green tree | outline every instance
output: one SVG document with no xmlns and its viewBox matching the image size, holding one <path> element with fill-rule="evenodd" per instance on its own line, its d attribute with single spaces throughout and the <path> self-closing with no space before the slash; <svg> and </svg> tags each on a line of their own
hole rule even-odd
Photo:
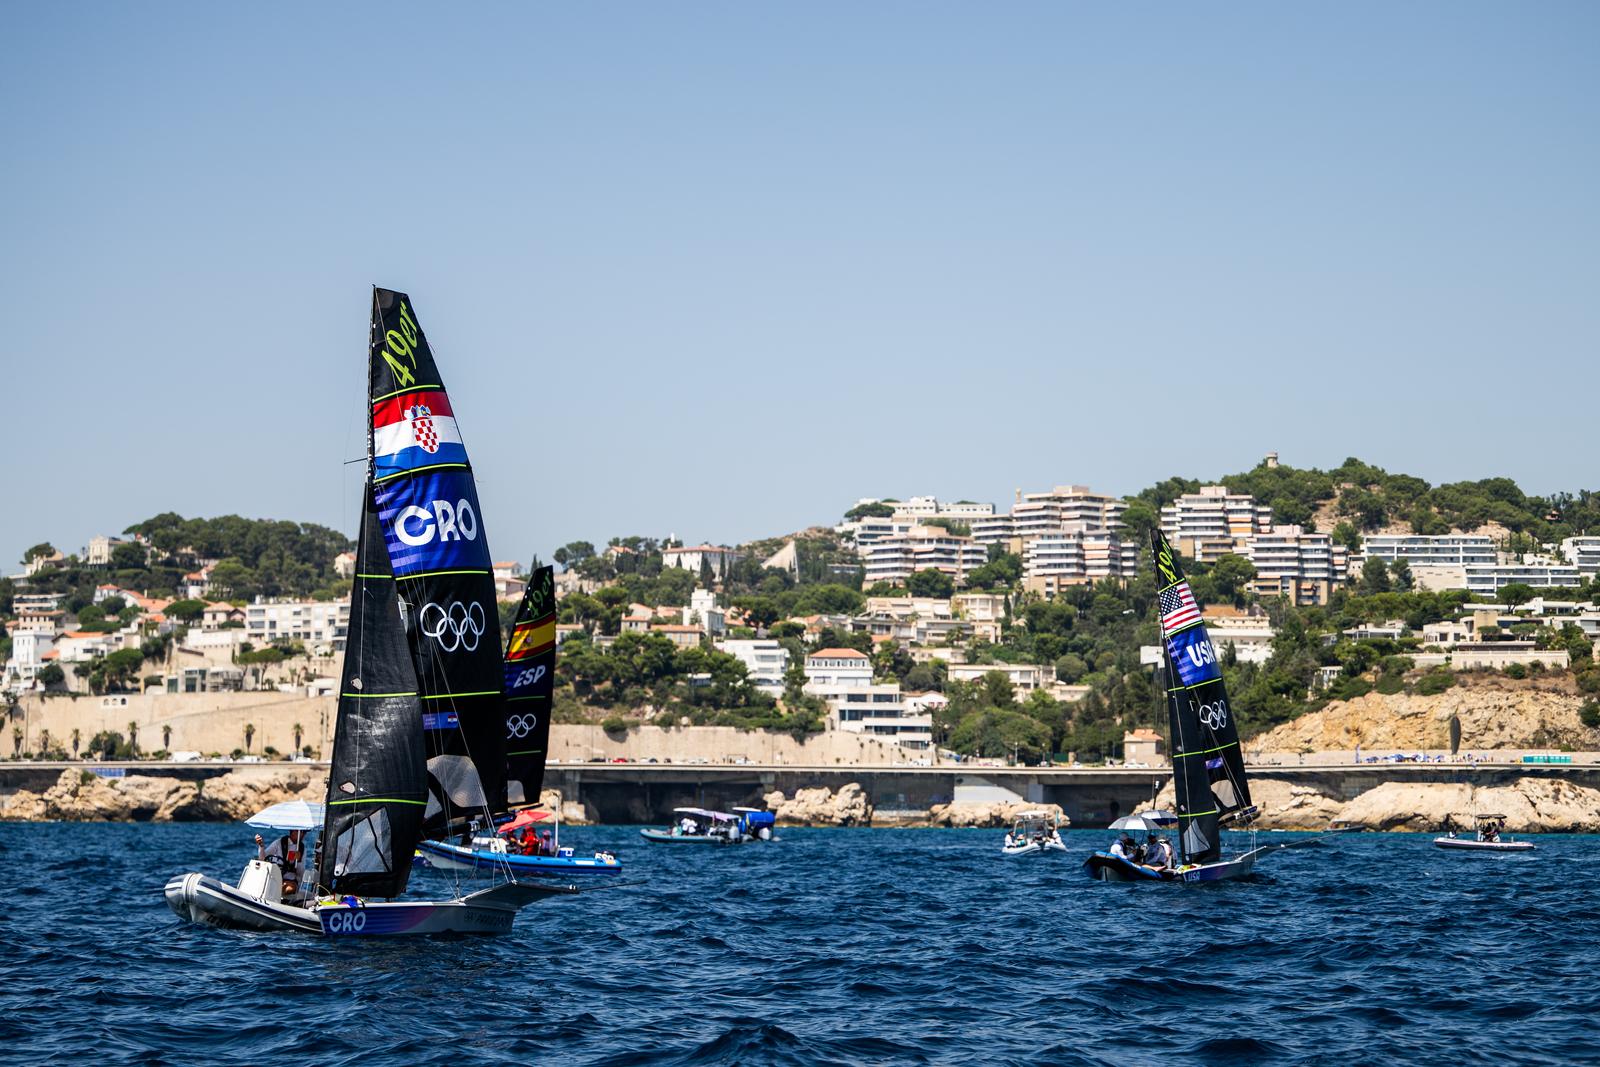
<svg viewBox="0 0 1600 1067">
<path fill-rule="evenodd" d="M 1496 590 L 1496 598 L 1500 603 L 1513 607 L 1533 600 L 1536 594 L 1533 588 L 1523 583 L 1510 583 Z"/>
<path fill-rule="evenodd" d="M 65 672 L 58 663 L 49 663 L 39 669 L 35 676 L 36 680 L 47 689 L 63 684 L 65 680 Z"/>
<path fill-rule="evenodd" d="M 50 542 L 42 542 L 31 547 L 25 551 L 22 562 L 26 565 L 36 559 L 50 557 L 56 555 L 56 550 Z"/>
<path fill-rule="evenodd" d="M 564 567 L 574 566 L 586 560 L 593 558 L 595 554 L 595 546 L 589 541 L 572 541 L 554 551 L 553 558 L 556 563 Z"/>
<path fill-rule="evenodd" d="M 1242 607 L 1248 599 L 1249 585 L 1257 575 L 1256 568 L 1248 559 L 1228 552 L 1220 556 L 1210 569 L 1209 576 L 1218 599 L 1230 601 L 1236 606 Z"/>
<path fill-rule="evenodd" d="M 844 517 L 848 521 L 854 522 L 866 518 L 888 518 L 893 516 L 894 512 L 893 506 L 883 502 L 871 502 L 857 505 L 846 512 Z"/>
<path fill-rule="evenodd" d="M 1368 595 L 1388 592 L 1391 588 L 1389 569 L 1383 560 L 1376 557 L 1369 557 L 1363 565 L 1358 588 L 1362 594 Z"/>
<path fill-rule="evenodd" d="M 1390 565 L 1390 570 L 1392 578 L 1392 586 L 1396 591 L 1409 592 L 1414 588 L 1414 578 L 1408 560 L 1401 558 L 1393 561 Z"/>
<path fill-rule="evenodd" d="M 949 575 L 937 570 L 929 569 L 916 572 L 910 575 L 905 585 L 913 597 L 940 598 L 950 598 L 954 592 L 954 581 Z"/>
<path fill-rule="evenodd" d="M 197 599 L 180 599 L 172 602 L 163 609 L 163 614 L 174 621 L 185 624 L 192 624 L 200 619 L 207 605 L 205 601 Z"/>
</svg>

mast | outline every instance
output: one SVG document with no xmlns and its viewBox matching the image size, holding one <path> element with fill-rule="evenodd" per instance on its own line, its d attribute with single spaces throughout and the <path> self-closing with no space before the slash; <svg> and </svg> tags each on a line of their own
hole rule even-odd
<svg viewBox="0 0 1600 1067">
<path fill-rule="evenodd" d="M 393 576 L 378 519 L 373 484 L 373 433 L 368 415 L 368 472 L 363 484 L 360 529 L 326 800 L 326 813 L 316 883 L 331 892 L 393 897 L 405 890 L 427 802 L 421 711 L 415 668 L 410 656 Z"/>
<path fill-rule="evenodd" d="M 552 568 L 547 566 L 533 571 L 513 625 L 505 656 L 504 675 L 507 772 L 507 809 L 538 804 L 546 765 L 556 654 L 555 640 L 556 608 Z"/>
<path fill-rule="evenodd" d="M 1222 679 L 1219 659 L 1201 620 L 1200 612 L 1174 552 L 1159 529 L 1152 530 L 1152 544 L 1159 584 L 1158 606 L 1167 676 L 1167 694 L 1175 794 L 1180 825 L 1179 846 L 1185 862 L 1208 863 L 1220 858 L 1220 826 L 1228 821 L 1245 822 L 1254 816 L 1236 727 Z"/>
<path fill-rule="evenodd" d="M 375 287 L 370 354 L 370 426 L 375 501 L 387 557 L 394 576 L 421 703 L 420 719 L 426 740 L 428 787 L 425 832 L 437 835 L 461 817 L 505 808 L 505 730 L 499 622 L 489 549 L 471 468 L 451 404 L 428 343 L 407 294 Z"/>
</svg>

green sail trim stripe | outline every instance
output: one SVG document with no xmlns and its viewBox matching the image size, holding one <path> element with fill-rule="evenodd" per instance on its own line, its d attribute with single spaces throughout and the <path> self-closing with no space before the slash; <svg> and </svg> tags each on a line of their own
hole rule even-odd
<svg viewBox="0 0 1600 1067">
<path fill-rule="evenodd" d="M 397 577 L 396 581 L 407 581 L 442 575 L 485 575 L 493 573 L 489 570 L 477 569 L 466 569 L 464 570 L 445 570 L 422 572 Z"/>
<path fill-rule="evenodd" d="M 468 464 L 462 463 L 442 463 L 407 469 L 398 473 L 372 479 L 374 485 L 385 483 L 388 481 L 425 471 L 449 468 L 467 469 Z"/>
<path fill-rule="evenodd" d="M 356 578 L 371 580 L 378 579 L 393 579 L 393 575 L 387 574 L 355 574 Z"/>
<path fill-rule="evenodd" d="M 410 692 L 372 693 L 340 693 L 341 697 L 345 698 L 364 699 L 389 698 L 392 697 L 409 697 L 418 695 L 414 690 Z"/>
<path fill-rule="evenodd" d="M 1194 756 L 1198 756 L 1209 755 L 1213 753 L 1222 751 L 1226 749 L 1238 746 L 1240 742 L 1237 741 L 1205 750 L 1190 752 L 1178 753 L 1174 754 L 1174 758 L 1188 758 Z"/>
<path fill-rule="evenodd" d="M 1191 685 L 1168 688 L 1167 693 L 1177 693 L 1198 688 L 1221 681 L 1220 675 L 1219 677 Z"/>
<path fill-rule="evenodd" d="M 425 694 L 421 698 L 425 700 L 433 700 L 446 699 L 458 697 L 470 697 L 494 695 L 498 695 L 500 690 L 492 690 L 490 691 L 482 691 L 455 693 Z"/>
<path fill-rule="evenodd" d="M 1187 581 L 1186 576 L 1158 589 L 1158 594 L 1174 587 Z"/>
<path fill-rule="evenodd" d="M 370 403 L 375 404 L 391 398 L 408 393 L 430 390 L 443 390 L 442 385 L 435 383 L 431 384 L 416 384 L 404 389 L 399 390 L 372 399 Z"/>
<path fill-rule="evenodd" d="M 426 806 L 427 801 L 404 798 L 384 797 L 371 797 L 369 798 L 343 799 L 328 801 L 329 806 L 364 804 L 377 804 L 388 803 L 407 804 L 419 806 Z"/>
<path fill-rule="evenodd" d="M 537 755 L 542 754 L 543 750 L 526 750 L 524 751 L 511 751 L 506 754 L 508 755 Z"/>
<path fill-rule="evenodd" d="M 1180 813 L 1180 818 L 1189 818 L 1191 819 L 1213 814 L 1218 814 L 1221 809 L 1209 809 L 1211 810 L 1188 813 Z"/>
<path fill-rule="evenodd" d="M 536 700 L 548 700 L 549 697 L 537 694 L 528 694 L 519 696 L 507 697 L 506 702 L 510 702 Z"/>
</svg>

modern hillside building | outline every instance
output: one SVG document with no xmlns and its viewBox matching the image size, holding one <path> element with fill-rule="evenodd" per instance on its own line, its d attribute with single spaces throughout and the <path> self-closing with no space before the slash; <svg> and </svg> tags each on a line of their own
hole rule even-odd
<svg viewBox="0 0 1600 1067">
<path fill-rule="evenodd" d="M 1086 486 L 1066 484 L 1045 492 L 1023 494 L 1019 491 L 1010 513 L 971 521 L 973 538 L 981 544 L 1002 544 L 1016 538 L 1026 542 L 1036 537 L 1057 533 L 1074 524 L 1088 530 L 1108 530 L 1118 525 L 1127 503 L 1117 498 L 1094 493 Z"/>
<path fill-rule="evenodd" d="M 916 526 L 905 533 L 883 538 L 859 549 L 864 564 L 865 584 L 869 587 L 878 582 L 903 582 L 917 571 L 934 570 L 950 575 L 959 584 L 965 581 L 968 572 L 987 563 L 987 549 L 969 537 L 957 536 L 940 527 Z"/>
<path fill-rule="evenodd" d="M 1070 523 L 1058 532 L 1038 535 L 1024 542 L 1024 580 L 1054 578 L 1056 584 L 1089 584 L 1107 578 L 1126 580 L 1137 572 L 1138 546 L 1131 541 L 1125 542 L 1107 529 L 1088 529 L 1081 523 Z"/>
<path fill-rule="evenodd" d="M 1271 525 L 1266 531 L 1256 533 L 1246 542 L 1244 554 L 1256 568 L 1257 574 L 1251 586 L 1260 597 L 1283 597 L 1297 605 L 1327 604 L 1333 590 L 1345 582 L 1348 565 L 1347 548 L 1334 544 L 1328 534 L 1306 532 L 1298 525 Z"/>
<path fill-rule="evenodd" d="M 1161 509 L 1160 520 L 1161 529 L 1179 552 L 1199 562 L 1209 562 L 1226 553 L 1243 554 L 1244 545 L 1253 537 L 1269 533 L 1273 525 L 1270 507 L 1259 504 L 1250 495 L 1230 493 L 1225 485 L 1201 486 L 1197 493 L 1184 495 Z"/>
<path fill-rule="evenodd" d="M 1493 539 L 1485 535 L 1451 534 L 1447 535 L 1375 535 L 1365 538 L 1362 547 L 1363 559 L 1378 558 L 1389 564 L 1404 559 L 1410 567 L 1463 566 L 1470 564 L 1496 564 L 1498 559 Z"/>
</svg>

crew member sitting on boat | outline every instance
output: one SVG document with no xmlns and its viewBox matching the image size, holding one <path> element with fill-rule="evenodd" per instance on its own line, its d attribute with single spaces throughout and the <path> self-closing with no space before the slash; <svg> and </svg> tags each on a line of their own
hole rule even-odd
<svg viewBox="0 0 1600 1067">
<path fill-rule="evenodd" d="M 1144 865 L 1156 870 L 1170 869 L 1173 865 L 1173 852 L 1170 844 L 1164 837 L 1158 836 L 1155 832 L 1151 832 L 1148 836 L 1145 848 Z"/>
<path fill-rule="evenodd" d="M 255 841 L 258 847 L 258 860 L 271 862 L 280 868 L 282 879 L 282 899 L 288 900 L 296 898 L 302 881 L 305 857 L 304 852 L 305 830 L 292 830 L 268 846 L 260 834 L 255 835 Z"/>
<path fill-rule="evenodd" d="M 1130 834 L 1123 832 L 1118 839 L 1113 842 L 1108 851 L 1111 856 L 1137 863 L 1137 847 L 1134 840 Z"/>
<path fill-rule="evenodd" d="M 695 835 L 697 827 L 695 821 L 686 815 L 679 823 L 678 830 L 681 835 L 688 836 Z"/>
</svg>

